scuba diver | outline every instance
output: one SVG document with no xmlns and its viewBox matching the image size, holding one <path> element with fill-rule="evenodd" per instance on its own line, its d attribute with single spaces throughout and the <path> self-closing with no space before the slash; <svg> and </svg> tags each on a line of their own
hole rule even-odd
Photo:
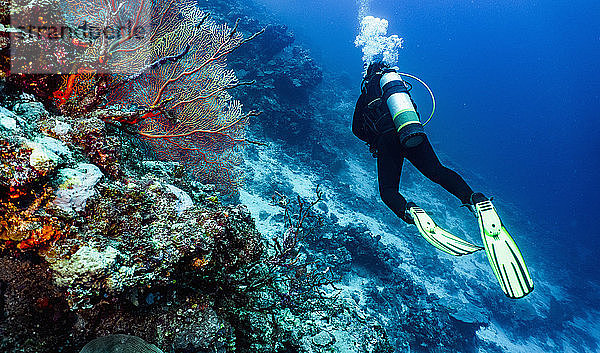
<svg viewBox="0 0 600 353">
<path fill-rule="evenodd" d="M 518 247 L 500 220 L 495 208 L 490 200 L 481 193 L 475 193 L 459 174 L 441 164 L 432 147 L 420 121 L 416 106 L 410 95 L 411 85 L 404 81 L 396 68 L 392 68 L 381 61 L 370 64 L 361 86 L 361 92 L 355 108 L 352 125 L 353 134 L 369 145 L 370 151 L 377 160 L 377 167 L 379 190 L 382 201 L 400 218 L 409 224 L 414 224 L 420 233 L 427 241 L 440 250 L 455 256 L 470 254 L 484 248 L 460 238 L 439 227 L 425 211 L 412 202 L 408 202 L 399 192 L 400 178 L 404 159 L 408 160 L 426 177 L 441 186 L 460 200 L 464 206 L 468 207 L 477 217 L 486 252 L 494 273 L 506 295 L 514 299 L 523 297 L 533 290 L 533 283 Z"/>
</svg>

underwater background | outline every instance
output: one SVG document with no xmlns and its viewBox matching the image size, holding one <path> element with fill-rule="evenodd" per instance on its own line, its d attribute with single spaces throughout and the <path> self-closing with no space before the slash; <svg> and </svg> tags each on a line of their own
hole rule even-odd
<svg viewBox="0 0 600 353">
<path fill-rule="evenodd" d="M 178 0 L 171 9 L 157 8 L 178 24 L 180 6 L 195 22 L 183 22 L 182 28 L 194 34 L 192 27 L 226 33 L 233 27 L 248 40 L 223 61 L 244 84 L 228 88 L 218 111 L 238 118 L 227 136 L 202 141 L 176 140 L 187 152 L 135 136 L 135 130 L 125 128 L 134 100 L 153 94 L 151 84 L 140 84 L 115 97 L 115 117 L 77 110 L 90 102 L 85 90 L 98 84 L 94 75 L 8 75 L 0 83 L 0 352 L 96 352 L 134 335 L 153 345 L 148 351 L 176 353 L 235 352 L 444 352 L 600 352 L 600 281 L 598 237 L 600 104 L 600 3 L 591 1 L 450 1 L 200 0 L 192 2 Z M 517 301 L 504 296 L 483 251 L 455 258 L 430 246 L 415 229 L 397 218 L 379 198 L 374 157 L 349 129 L 363 74 L 362 52 L 354 43 L 365 14 L 388 20 L 387 34 L 404 38 L 398 53 L 398 67 L 425 80 L 435 92 L 437 112 L 425 129 L 442 163 L 460 173 L 474 190 L 493 197 L 495 206 L 523 254 L 535 284 L 534 292 Z M 428 212 L 443 228 L 481 245 L 477 220 L 459 201 L 405 163 L 400 192 Z M 136 82 L 146 70 L 172 69 L 205 46 L 186 45 L 177 32 L 171 38 L 174 50 L 127 80 Z M 103 1 L 33 0 L 17 11 L 27 12 L 60 4 L 56 13 L 75 17 L 81 4 L 109 4 Z M 411 93 L 424 117 L 432 107 L 426 90 L 415 83 Z M 199 89 L 192 79 L 168 94 Z M 82 90 L 67 96 L 68 77 L 79 84 Z M 121 0 L 125 9 L 134 9 L 145 1 Z M 232 33 L 218 39 L 243 41 Z M 212 159 L 188 150 L 205 151 Z M 7 44 L 0 40 L 3 59 Z M 229 140 L 247 142 L 242 148 Z"/>
<path fill-rule="evenodd" d="M 361 6 L 369 9 L 368 14 L 389 21 L 388 34 L 396 34 L 404 39 L 403 47 L 399 52 L 399 67 L 424 79 L 434 90 L 438 104 L 434 121 L 426 128 L 436 146 L 454 162 L 486 179 L 487 185 L 471 185 L 474 189 L 481 187 L 485 193 L 509 201 L 521 209 L 525 217 L 547 229 L 535 237 L 539 241 L 552 243 L 555 253 L 560 253 L 566 243 L 579 249 L 578 255 L 569 256 L 565 265 L 575 269 L 582 265 L 592 278 L 599 278 L 595 261 L 599 253 L 596 213 L 583 211 L 599 209 L 600 189 L 598 182 L 600 122 L 598 112 L 600 105 L 600 22 L 600 3 L 591 1 L 558 1 L 550 3 L 539 1 L 388 1 L 384 0 L 298 1 L 258 0 L 278 15 L 313 52 L 320 62 L 331 70 L 348 74 L 359 91 L 362 68 L 361 53 L 354 45 L 354 35 L 358 34 L 358 11 Z M 425 89 L 417 89 L 414 93 L 423 115 L 430 112 L 430 101 Z M 558 254 L 557 260 L 566 258 Z"/>
<path fill-rule="evenodd" d="M 512 207 L 516 217 L 508 225 L 524 252 L 534 261 L 549 267 L 543 278 L 565 288 L 565 306 L 579 307 L 586 301 L 595 310 L 598 294 L 590 295 L 590 287 L 596 294 L 600 282 L 597 210 L 599 206 L 600 126 L 598 111 L 600 107 L 600 24 L 600 3 L 587 1 L 566 2 L 516 1 L 505 2 L 491 1 L 458 2 L 454 1 L 282 1 L 258 0 L 291 28 L 299 40 L 312 50 L 312 54 L 325 69 L 347 77 L 344 87 L 353 87 L 352 95 L 358 96 L 362 71 L 361 54 L 353 41 L 360 29 L 360 16 L 368 15 L 387 19 L 389 23 L 387 35 L 395 34 L 403 38 L 403 46 L 399 51 L 398 65 L 402 71 L 414 74 L 425 80 L 434 90 L 437 101 L 436 115 L 426 130 L 443 162 L 455 167 L 475 190 L 479 190 Z M 432 107 L 427 92 L 415 83 L 413 94 L 422 114 L 427 115 Z M 408 190 L 410 182 L 404 174 L 400 192 L 409 200 L 415 195 Z M 597 318 L 587 324 L 585 330 L 591 332 L 598 329 Z M 342 119 L 349 127 L 351 119 L 351 111 L 334 119 Z M 553 349 L 546 347 L 541 351 L 568 351 L 565 347 Z M 446 207 L 454 208 L 456 203 L 453 199 Z M 533 346 L 521 351 L 536 351 Z"/>
</svg>

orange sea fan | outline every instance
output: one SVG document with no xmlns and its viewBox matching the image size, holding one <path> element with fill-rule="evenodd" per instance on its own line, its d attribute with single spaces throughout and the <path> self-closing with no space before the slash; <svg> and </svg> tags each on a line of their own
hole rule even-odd
<svg viewBox="0 0 600 353">
<path fill-rule="evenodd" d="M 97 108 L 112 112 L 102 117 L 104 121 L 132 130 L 158 160 L 181 162 L 189 173 L 201 181 L 215 184 L 227 192 L 233 192 L 240 179 L 241 147 L 247 142 L 245 132 L 250 117 L 258 115 L 255 111 L 244 113 L 241 104 L 229 94 L 229 90 L 249 83 L 239 81 L 232 70 L 226 68 L 226 56 L 262 31 L 246 39 L 237 31 L 237 24 L 232 28 L 214 22 L 191 1 L 181 0 L 153 3 L 146 0 L 92 0 L 88 2 L 65 0 L 63 7 L 69 11 L 67 17 L 76 25 L 84 22 L 109 27 L 123 27 L 120 38 L 97 38 L 86 51 L 87 62 L 95 62 L 98 68 L 96 72 L 109 72 L 109 79 L 94 81 L 105 85 L 101 88 L 90 86 L 89 69 L 69 77 L 55 96 L 59 105 L 64 104 L 69 98 L 104 94 Z M 143 28 L 144 35 L 137 35 L 136 27 Z"/>
</svg>

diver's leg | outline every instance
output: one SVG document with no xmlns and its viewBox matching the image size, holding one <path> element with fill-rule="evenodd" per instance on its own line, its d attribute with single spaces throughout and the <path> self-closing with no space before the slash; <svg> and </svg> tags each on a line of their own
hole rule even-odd
<svg viewBox="0 0 600 353">
<path fill-rule="evenodd" d="M 438 184 L 455 196 L 464 204 L 470 204 L 470 198 L 473 193 L 473 191 L 460 175 L 441 164 L 430 143 L 427 138 L 421 144 L 415 147 L 406 149 L 406 157 L 421 173 L 434 182 Z"/>
<path fill-rule="evenodd" d="M 415 225 L 421 236 L 431 244 L 440 250 L 455 256 L 465 255 L 482 249 L 482 248 L 456 236 L 439 227 L 425 211 L 412 202 L 407 203 L 405 199 L 399 194 L 398 189 L 400 181 L 400 174 L 404 157 L 405 150 L 400 146 L 399 138 L 394 134 L 392 139 L 388 141 L 390 145 L 396 145 L 396 148 L 388 149 L 384 149 L 378 153 L 378 159 L 377 164 L 381 197 L 388 207 L 394 211 L 396 215 L 407 223 Z"/>
<path fill-rule="evenodd" d="M 379 190 L 382 201 L 400 218 L 408 223 L 412 223 L 412 219 L 406 215 L 405 208 L 406 210 L 407 201 L 399 192 L 400 177 L 404 158 L 397 138 L 393 133 L 391 136 L 382 136 L 378 145 L 377 158 L 377 167 Z"/>
</svg>

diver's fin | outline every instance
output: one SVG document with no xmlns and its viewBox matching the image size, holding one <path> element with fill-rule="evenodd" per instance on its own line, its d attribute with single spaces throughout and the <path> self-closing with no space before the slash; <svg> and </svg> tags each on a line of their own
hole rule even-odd
<svg viewBox="0 0 600 353">
<path fill-rule="evenodd" d="M 482 237 L 490 264 L 505 294 L 510 298 L 516 299 L 524 297 L 534 289 L 534 285 L 521 253 L 516 244 L 502 223 L 491 201 L 485 200 L 474 204 L 477 215 Z"/>
<path fill-rule="evenodd" d="M 427 213 L 418 206 L 414 205 L 408 209 L 421 235 L 431 244 L 440 250 L 445 252 L 451 255 L 458 256 L 469 254 L 479 250 L 482 250 L 483 248 L 453 235 L 436 225 L 436 224 Z"/>
</svg>

